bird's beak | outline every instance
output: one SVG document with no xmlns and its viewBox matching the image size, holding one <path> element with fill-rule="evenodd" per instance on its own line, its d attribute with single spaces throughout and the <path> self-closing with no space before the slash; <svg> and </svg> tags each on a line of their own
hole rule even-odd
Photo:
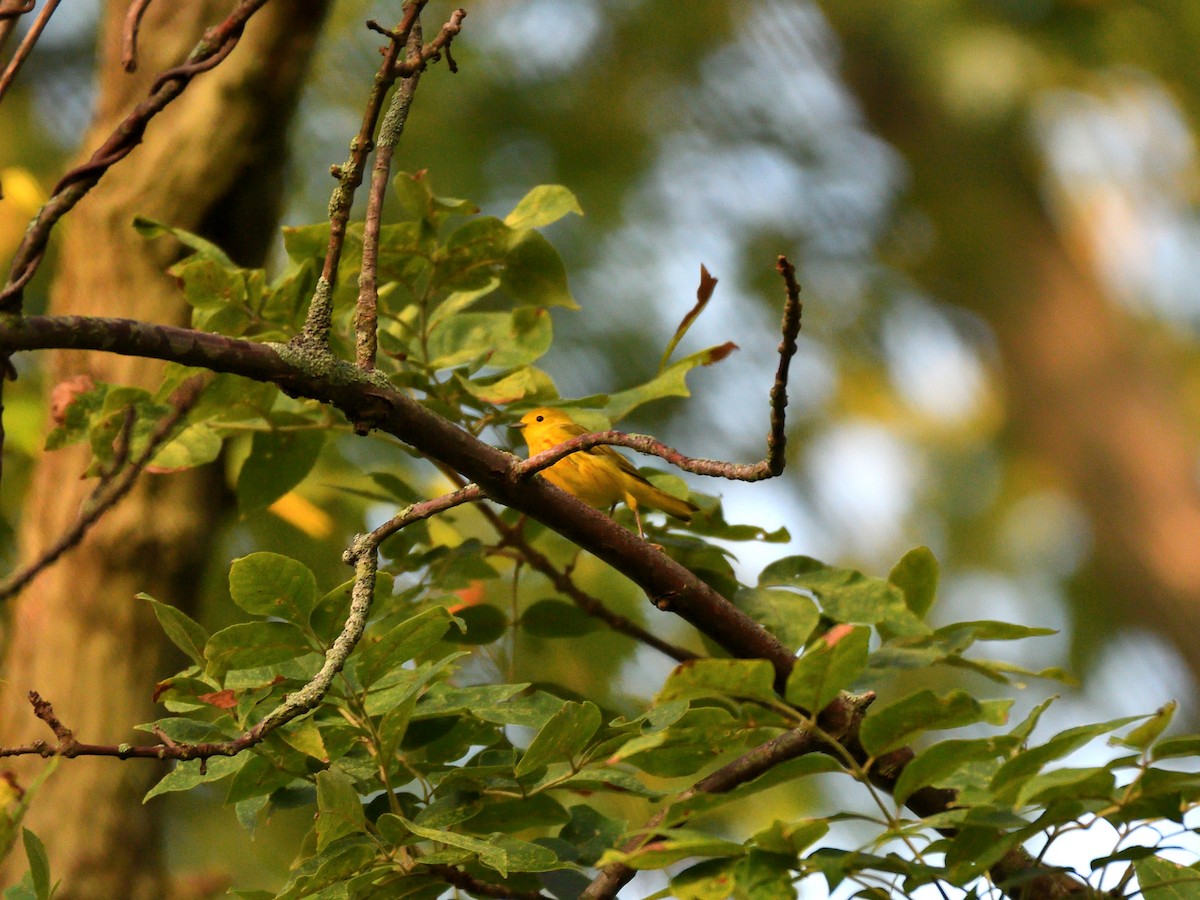
<svg viewBox="0 0 1200 900">
<path fill-rule="evenodd" d="M 518 422 L 508 426 L 511 428 L 517 430 L 522 430 L 526 427 L 526 423 L 522 422 Z"/>
</svg>

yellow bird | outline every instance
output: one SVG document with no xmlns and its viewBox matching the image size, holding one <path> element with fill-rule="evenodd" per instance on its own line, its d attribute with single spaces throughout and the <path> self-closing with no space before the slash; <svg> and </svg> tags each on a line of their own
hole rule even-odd
<svg viewBox="0 0 1200 900">
<path fill-rule="evenodd" d="M 643 477 L 625 457 L 606 444 L 569 455 L 540 473 L 554 485 L 596 508 L 609 508 L 620 502 L 625 502 L 633 512 L 640 536 L 644 537 L 639 512 L 640 507 L 656 509 L 686 522 L 697 509 L 692 503 L 675 497 L 656 487 Z M 531 456 L 552 448 L 589 432 L 563 411 L 549 408 L 538 408 L 527 413 L 516 427 L 521 430 Z"/>
</svg>

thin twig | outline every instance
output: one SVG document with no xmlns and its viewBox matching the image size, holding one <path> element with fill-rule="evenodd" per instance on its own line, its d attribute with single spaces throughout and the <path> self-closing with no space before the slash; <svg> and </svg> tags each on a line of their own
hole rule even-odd
<svg viewBox="0 0 1200 900">
<path fill-rule="evenodd" d="M 24 62 L 29 55 L 61 0 L 47 0 L 46 4 L 30 26 L 29 30 L 13 55 L 4 71 L 0 76 L 0 100 L 1 102 Z M 33 7 L 32 1 L 27 8 L 17 10 L 13 16 L 6 18 L 6 24 L 15 23 L 15 16 L 22 14 Z"/>
<path fill-rule="evenodd" d="M 776 269 L 784 280 L 786 297 L 781 332 L 781 342 L 778 349 L 779 363 L 773 386 L 770 393 L 771 409 L 771 424 L 767 442 L 768 448 L 768 467 L 772 476 L 781 475 L 785 465 L 786 435 L 784 426 L 787 401 L 787 385 L 790 363 L 797 349 L 796 338 L 801 327 L 802 305 L 799 297 L 800 288 L 795 279 L 795 268 L 784 255 L 778 255 Z"/>
<path fill-rule="evenodd" d="M 128 493 L 138 478 L 176 426 L 194 405 L 211 379 L 204 375 L 195 375 L 181 383 L 167 401 L 173 409 L 155 424 L 141 453 L 129 465 L 125 464 L 134 423 L 133 408 L 129 409 L 115 444 L 114 461 L 90 495 L 83 501 L 75 520 L 57 540 L 34 560 L 0 581 L 0 602 L 17 594 L 42 571 L 79 543 L 100 518 Z"/>
<path fill-rule="evenodd" d="M 374 370 L 377 350 L 377 303 L 378 299 L 377 262 L 383 204 L 394 151 L 404 127 L 420 76 L 419 71 L 402 80 L 383 119 L 380 129 L 368 200 L 364 229 L 362 259 L 356 315 L 356 363 L 363 370 Z M 413 22 L 406 45 L 411 56 L 421 48 L 422 32 L 419 20 Z"/>
<path fill-rule="evenodd" d="M 680 662 L 699 658 L 699 654 L 665 641 L 626 617 L 612 611 L 602 601 L 578 587 L 568 574 L 560 569 L 548 558 L 535 549 L 526 538 L 521 526 L 508 526 L 496 512 L 485 504 L 480 504 L 478 511 L 500 537 L 500 547 L 509 547 L 516 551 L 524 562 L 547 578 L 559 593 L 567 597 L 585 613 L 606 623 L 612 630 L 626 635 Z M 474 484 L 463 485 L 462 475 L 440 464 L 439 469 L 453 482 L 464 486 L 449 497 L 472 488 L 479 489 Z M 478 499 L 484 499 L 481 491 Z"/>
<path fill-rule="evenodd" d="M 228 17 L 207 31 L 190 54 L 187 63 L 164 72 L 156 80 L 148 95 L 115 129 L 89 160 L 62 177 L 31 223 L 13 259 L 7 282 L 0 291 L 0 312 L 20 313 L 23 291 L 38 269 L 54 226 L 68 212 L 95 186 L 110 167 L 129 154 L 140 142 L 149 122 L 184 91 L 194 76 L 217 64 L 229 54 L 239 39 L 248 19 L 269 0 L 241 0 Z"/>
<path fill-rule="evenodd" d="M 450 865 L 434 864 L 423 866 L 423 869 L 437 875 L 450 886 L 466 891 L 475 896 L 493 898 L 511 898 L 511 900 L 552 900 L 552 896 L 535 890 L 521 890 L 480 880 Z M 415 860 L 420 865 L 420 859 Z"/>
<path fill-rule="evenodd" d="M 700 658 L 700 654 L 675 645 L 660 638 L 631 620 L 612 611 L 600 600 L 578 587 L 567 573 L 563 572 L 526 540 L 520 528 L 507 526 L 495 512 L 481 505 L 480 511 L 501 536 L 501 546 L 512 547 L 530 567 L 545 576 L 559 593 L 567 597 L 585 613 L 606 623 L 612 630 L 626 635 L 678 661 L 683 662 Z"/>
<path fill-rule="evenodd" d="M 770 395 L 771 408 L 770 425 L 767 442 L 768 452 L 764 459 L 752 464 L 741 464 L 717 460 L 689 457 L 649 436 L 630 434 L 615 430 L 582 435 L 528 458 L 520 467 L 520 477 L 527 477 L 552 465 L 568 456 L 601 445 L 621 446 L 659 457 L 677 468 L 690 473 L 733 480 L 753 482 L 779 476 L 784 469 L 786 460 L 785 410 L 787 405 L 786 384 L 791 360 L 797 349 L 796 338 L 801 326 L 802 305 L 799 299 L 800 289 L 794 278 L 794 268 L 782 254 L 777 260 L 776 267 L 784 279 L 786 296 L 779 349 L 779 363 Z"/>
<path fill-rule="evenodd" d="M 329 204 L 330 233 L 323 267 L 311 300 L 302 332 L 295 340 L 299 344 L 327 352 L 333 312 L 332 291 L 336 281 L 355 191 L 361 184 L 367 156 L 373 148 L 375 131 L 386 95 L 397 78 L 411 74 L 399 72 L 396 62 L 427 0 L 414 0 L 404 6 L 404 18 L 392 33 L 377 27 L 373 29 L 388 34 L 389 42 L 383 52 L 384 58 L 375 76 L 373 86 L 368 98 L 359 131 L 351 143 L 350 156 L 344 164 L 331 168 L 338 181 Z"/>
<path fill-rule="evenodd" d="M 122 50 L 122 64 L 126 72 L 133 73 L 137 67 L 137 41 L 142 18 L 152 0 L 132 0 L 126 16 L 123 33 Z"/>
<path fill-rule="evenodd" d="M 0 0 L 0 50 L 1 52 L 15 29 L 17 22 L 21 16 L 33 10 L 35 6 L 35 0 L 22 0 L 10 6 L 6 0 Z"/>
</svg>

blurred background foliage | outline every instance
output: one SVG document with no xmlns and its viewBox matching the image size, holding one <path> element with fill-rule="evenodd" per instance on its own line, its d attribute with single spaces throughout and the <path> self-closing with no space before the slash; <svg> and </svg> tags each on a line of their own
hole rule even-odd
<svg viewBox="0 0 1200 900">
<path fill-rule="evenodd" d="M 644 408 L 622 426 L 653 433 L 689 454 L 748 461 L 762 456 L 782 295 L 771 264 L 780 251 L 797 263 L 807 304 L 791 386 L 789 468 L 780 481 L 744 486 L 692 480 L 694 488 L 723 495 L 729 520 L 789 529 L 792 546 L 736 545 L 743 581 L 787 551 L 883 573 L 910 546 L 929 544 L 944 567 L 937 621 L 988 617 L 1061 629 L 1014 662 L 1072 667 L 1085 683 L 1059 706 L 1060 724 L 1148 710 L 1174 696 L 1195 728 L 1194 680 L 1200 664 L 1200 498 L 1197 450 L 1200 230 L 1197 226 L 1200 8 L 1193 0 L 771 0 L 664 2 L 645 0 L 479 0 L 454 48 L 459 75 L 439 67 L 423 80 L 396 166 L 428 172 L 435 189 L 502 215 L 535 183 L 565 183 L 586 211 L 551 228 L 582 310 L 554 312 L 556 343 L 544 363 L 564 397 L 619 390 L 650 378 L 677 321 L 692 304 L 702 262 L 721 283 L 681 352 L 733 340 L 741 352 L 691 377 L 692 398 Z M 51 186 L 87 123 L 94 2 L 61 9 L 0 113 L 0 157 L 6 197 L 0 204 L 0 255 L 8 256 L 29 212 L 17 184 Z M 346 490 L 375 469 L 412 465 L 396 445 L 345 438 L 322 456 L 315 474 L 273 516 L 227 517 L 224 558 L 212 560 L 212 624 L 233 614 L 224 591 L 228 559 L 260 548 L 290 553 L 336 584 L 345 537 L 387 511 Z M 365 19 L 396 20 L 399 3 L 338 0 L 294 132 L 287 224 L 320 221 L 332 186 L 327 166 L 344 159 L 377 58 Z M 553 640 L 515 633 L 509 645 L 477 660 L 510 678 L 553 682 L 612 704 L 653 689 L 669 664 L 610 633 L 591 634 L 596 653 L 560 652 Z M 19 521 L 20 475 L 39 446 L 43 415 L 32 376 L 5 397 L 9 433 L 2 499 L 6 538 Z M 579 571 L 622 612 L 648 620 L 644 600 L 590 562 Z M 478 519 L 463 511 L 434 527 L 448 543 L 485 533 Z M 687 641 L 686 629 L 656 615 L 648 623 L 667 638 Z M 435 1 L 425 17 L 428 34 L 452 6 Z M 234 484 L 240 451 L 235 441 L 225 461 Z"/>
</svg>

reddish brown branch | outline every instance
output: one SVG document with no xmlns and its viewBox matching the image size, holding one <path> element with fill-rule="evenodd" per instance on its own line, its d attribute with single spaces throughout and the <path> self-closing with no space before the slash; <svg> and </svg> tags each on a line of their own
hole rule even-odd
<svg viewBox="0 0 1200 900">
<path fill-rule="evenodd" d="M 136 69 L 137 41 L 142 18 L 152 0 L 133 0 L 127 12 L 123 33 L 122 48 L 122 64 L 126 72 L 133 73 Z"/>
<path fill-rule="evenodd" d="M 124 158 L 139 144 L 150 121 L 184 91 L 195 75 L 217 64 L 231 52 L 249 19 L 268 0 L 241 0 L 227 18 L 207 31 L 191 53 L 186 64 L 169 70 L 159 76 L 146 99 L 130 112 L 89 160 L 62 177 L 49 198 L 36 215 L 14 257 L 7 282 L 0 291 L 0 312 L 20 312 L 23 291 L 38 269 L 54 226 L 68 212 L 95 186 L 112 165 Z"/>
<path fill-rule="evenodd" d="M 807 728 L 798 728 L 780 735 L 753 749 L 715 771 L 675 798 L 674 804 L 684 803 L 699 794 L 714 794 L 725 793 L 762 775 L 777 765 L 806 754 L 827 751 L 829 746 Z M 589 886 L 580 896 L 580 900 L 605 900 L 616 897 L 618 891 L 634 877 L 636 871 L 622 862 L 604 866 Z M 667 806 L 650 818 L 636 835 L 619 848 L 623 853 L 632 853 L 658 838 L 660 829 L 670 813 L 672 806 Z"/>
<path fill-rule="evenodd" d="M 568 456 L 601 445 L 621 446 L 659 457 L 679 469 L 695 474 L 751 482 L 778 476 L 784 470 L 786 442 L 785 428 L 786 386 L 791 360 L 797 349 L 796 339 L 801 326 L 802 305 L 799 299 L 800 289 L 794 278 L 794 268 L 782 254 L 777 260 L 776 267 L 785 282 L 786 298 L 781 331 L 778 368 L 770 394 L 771 410 L 767 457 L 754 464 L 741 464 L 716 460 L 689 457 L 649 436 L 629 434 L 615 430 L 582 435 L 529 458 L 521 468 L 521 476 L 525 477 L 550 466 Z"/>
<path fill-rule="evenodd" d="M 614 612 L 597 598 L 579 588 L 567 573 L 562 571 L 527 541 L 520 527 L 508 527 L 494 511 L 485 507 L 479 507 L 484 516 L 501 536 L 501 546 L 508 546 L 517 551 L 524 562 L 547 578 L 558 592 L 567 597 L 586 614 L 602 621 L 612 630 L 626 635 L 680 662 L 699 658 L 699 654 L 667 642 L 631 620 Z"/>
<path fill-rule="evenodd" d="M 466 891 L 475 896 L 494 898 L 512 898 L 512 900 L 552 900 L 552 896 L 533 890 L 519 890 L 483 881 L 449 865 L 436 864 L 423 866 L 424 869 L 438 876 L 447 884 L 455 888 Z"/>
<path fill-rule="evenodd" d="M 79 543 L 100 518 L 131 490 L 138 477 L 173 431 L 175 427 L 192 408 L 211 379 L 205 375 L 195 375 L 182 382 L 167 401 L 172 411 L 158 421 L 148 437 L 147 445 L 133 461 L 126 465 L 135 418 L 133 408 L 129 408 L 114 447 L 114 459 L 91 494 L 84 500 L 75 520 L 59 538 L 33 561 L 12 573 L 0 582 L 0 602 L 17 594 L 42 571 Z"/>
<path fill-rule="evenodd" d="M 46 4 L 34 21 L 0 77 L 0 102 L 11 85 L 25 60 L 29 56 L 61 0 L 47 0 Z M 4 18 L 0 26 L 13 27 L 16 17 L 32 9 L 34 4 L 32 0 L 28 4 L 6 14 L 6 10 L 0 9 L 0 16 Z M 0 36 L 0 45 L 8 34 L 3 32 Z"/>
</svg>

